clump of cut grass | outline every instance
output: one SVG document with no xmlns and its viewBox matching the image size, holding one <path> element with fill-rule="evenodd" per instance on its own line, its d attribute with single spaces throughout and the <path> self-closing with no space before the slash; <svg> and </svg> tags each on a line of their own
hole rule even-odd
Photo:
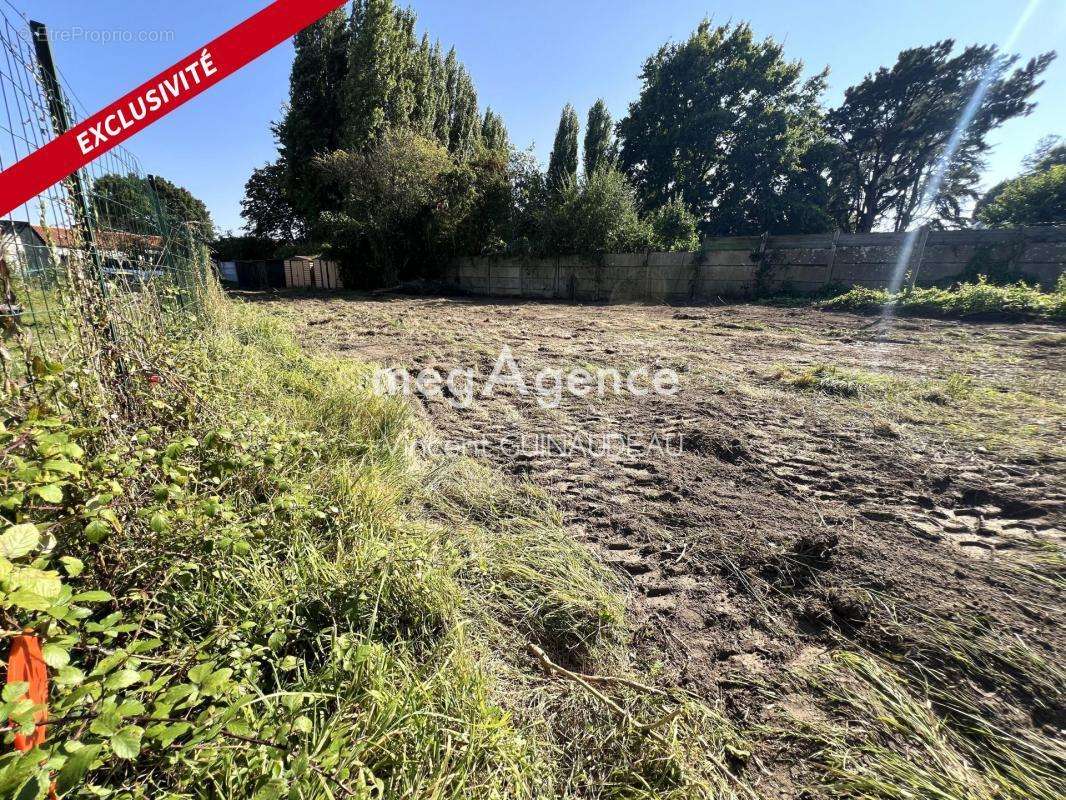
<svg viewBox="0 0 1066 800">
<path fill-rule="evenodd" d="M 1035 286 L 1022 282 L 1005 286 L 989 283 L 982 275 L 976 283 L 961 283 L 949 289 L 933 288 L 909 288 L 895 294 L 884 290 L 856 287 L 821 304 L 824 309 L 864 312 L 880 312 L 888 307 L 899 313 L 920 315 L 954 317 L 977 315 L 1009 315 L 1042 317 L 1052 319 L 1066 319 L 1066 292 L 1059 285 L 1054 292 L 1046 292 Z"/>
<path fill-rule="evenodd" d="M 873 396 L 883 396 L 891 389 L 892 380 L 886 376 L 859 370 L 841 368 L 834 365 L 820 364 L 801 371 L 785 368 L 779 369 L 771 375 L 771 378 L 793 388 L 847 398 L 857 398 Z"/>
</svg>

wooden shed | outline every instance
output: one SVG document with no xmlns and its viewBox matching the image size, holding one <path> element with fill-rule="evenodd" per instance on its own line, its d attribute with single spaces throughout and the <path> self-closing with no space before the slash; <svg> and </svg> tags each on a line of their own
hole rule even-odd
<svg viewBox="0 0 1066 800">
<path fill-rule="evenodd" d="M 338 266 L 335 262 L 308 256 L 297 256 L 286 261 L 284 265 L 285 271 L 285 285 L 290 288 L 301 288 L 335 290 L 343 288 Z"/>
</svg>

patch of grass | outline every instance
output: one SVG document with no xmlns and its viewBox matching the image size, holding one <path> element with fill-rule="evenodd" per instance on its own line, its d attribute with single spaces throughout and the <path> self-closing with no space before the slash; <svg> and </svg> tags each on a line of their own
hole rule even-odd
<svg viewBox="0 0 1066 800">
<path fill-rule="evenodd" d="M 888 308 L 898 313 L 932 316 L 956 317 L 982 315 L 1030 316 L 1054 319 L 1066 319 L 1066 291 L 1058 286 L 1054 292 L 1044 292 L 1040 288 L 1021 282 L 1006 286 L 994 285 L 981 276 L 976 283 L 962 283 L 950 289 L 932 288 L 906 289 L 896 294 L 859 286 L 819 305 L 824 309 L 866 312 L 878 312 Z"/>
<path fill-rule="evenodd" d="M 1005 452 L 1059 456 L 1066 451 L 1047 421 L 1062 417 L 1066 409 L 1056 398 L 1018 387 L 997 388 L 982 384 L 970 375 L 954 372 L 942 377 L 917 380 L 827 364 L 819 364 L 806 368 L 778 367 L 764 377 L 790 389 L 825 395 L 859 403 L 873 413 L 872 430 L 876 435 L 891 438 L 902 431 L 894 425 L 891 430 L 884 427 L 886 414 L 896 422 L 939 426 L 962 439 Z M 1052 385 L 1047 391 L 1051 393 L 1056 389 Z"/>
<path fill-rule="evenodd" d="M 818 392 L 829 395 L 847 398 L 863 398 L 873 396 L 883 396 L 892 388 L 893 380 L 887 376 L 859 370 L 841 368 L 834 365 L 820 364 L 801 371 L 785 368 L 781 368 L 771 374 L 770 378 L 796 389 Z"/>
<path fill-rule="evenodd" d="M 872 655 L 839 650 L 815 681 L 847 725 L 828 725 L 807 734 L 821 745 L 816 758 L 826 766 L 825 786 L 835 795 L 865 800 L 907 800 L 918 797 L 945 800 L 992 800 L 997 797 L 1018 800 L 1054 800 L 1066 788 L 1057 764 L 1062 755 L 1051 740 L 1028 732 L 1010 732 L 993 725 L 977 709 L 956 707 L 951 722 L 938 712 L 938 704 L 948 700 L 958 704 L 960 696 L 944 690 L 936 692 Z"/>
</svg>

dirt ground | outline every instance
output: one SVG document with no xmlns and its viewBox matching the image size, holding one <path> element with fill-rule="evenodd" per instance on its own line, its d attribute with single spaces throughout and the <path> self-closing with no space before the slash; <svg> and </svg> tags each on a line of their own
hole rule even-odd
<svg viewBox="0 0 1066 800">
<path fill-rule="evenodd" d="M 636 652 L 662 679 L 717 698 L 740 720 L 755 723 L 766 714 L 758 689 L 843 637 L 880 649 L 894 647 L 883 618 L 981 618 L 1004 634 L 1022 636 L 1052 661 L 1062 656 L 1061 583 L 1012 579 L 1041 569 L 1041 558 L 1066 543 L 1066 392 L 1066 333 L 1061 327 L 1032 323 L 980 323 L 907 318 L 893 321 L 810 309 L 743 305 L 692 308 L 572 306 L 445 298 L 285 295 L 257 298 L 294 322 L 307 347 L 406 368 L 475 368 L 484 381 L 507 344 L 527 380 L 544 368 L 673 369 L 681 387 L 674 396 L 565 396 L 558 409 L 542 409 L 536 397 L 508 388 L 459 410 L 444 396 L 418 399 L 441 436 L 544 490 L 558 503 L 569 529 L 623 576 L 628 585 Z M 1063 726 L 1061 711 L 1021 699 L 1005 710 L 1036 726 Z"/>
</svg>

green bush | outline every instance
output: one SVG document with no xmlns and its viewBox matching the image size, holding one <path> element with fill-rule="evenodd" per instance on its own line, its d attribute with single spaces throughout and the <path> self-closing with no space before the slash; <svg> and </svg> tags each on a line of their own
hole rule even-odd
<svg viewBox="0 0 1066 800">
<path fill-rule="evenodd" d="M 591 176 L 585 176 L 576 183 L 570 183 L 551 194 L 541 226 L 542 249 L 546 254 L 559 255 L 630 252 L 646 249 L 654 243 L 652 227 L 640 215 L 634 190 L 624 175 L 615 169 L 600 169 Z"/>
<path fill-rule="evenodd" d="M 1056 165 L 1045 171 L 1019 177 L 1009 182 L 1001 189 L 993 200 L 978 211 L 978 218 L 987 225 L 994 227 L 1061 224 L 1066 222 L 1066 165 Z"/>
<path fill-rule="evenodd" d="M 690 252 L 697 251 L 701 245 L 698 231 L 699 221 L 680 198 L 675 198 L 651 214 L 650 221 L 653 233 L 653 247 L 657 250 L 665 252 Z"/>
<path fill-rule="evenodd" d="M 960 284 L 950 289 L 932 288 L 907 289 L 896 294 L 881 290 L 857 287 L 822 304 L 823 308 L 835 310 L 864 311 L 877 311 L 890 307 L 898 312 L 942 316 L 960 316 L 990 314 L 1025 315 L 1059 319 L 1066 318 L 1066 287 L 1061 276 L 1054 292 L 1045 292 L 1038 288 L 1022 282 L 1006 286 L 999 286 L 989 283 L 982 275 L 977 282 Z"/>
</svg>

